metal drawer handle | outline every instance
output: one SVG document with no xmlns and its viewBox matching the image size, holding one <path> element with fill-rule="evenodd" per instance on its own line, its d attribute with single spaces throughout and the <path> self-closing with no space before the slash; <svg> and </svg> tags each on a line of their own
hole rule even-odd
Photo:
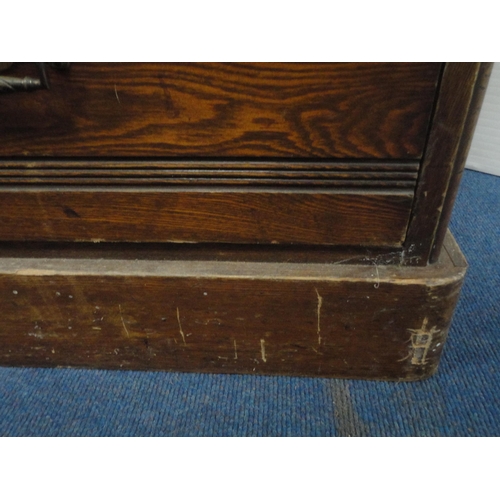
<svg viewBox="0 0 500 500">
<path fill-rule="evenodd" d="M 47 64 L 52 67 L 59 70 L 67 70 L 71 63 L 35 63 L 39 72 L 39 78 L 25 77 L 0 76 L 0 93 L 8 93 L 20 91 L 32 91 L 44 89 L 50 89 L 50 84 L 47 72 Z M 11 63 L 0 63 L 0 69 L 2 70 L 10 67 Z"/>
</svg>

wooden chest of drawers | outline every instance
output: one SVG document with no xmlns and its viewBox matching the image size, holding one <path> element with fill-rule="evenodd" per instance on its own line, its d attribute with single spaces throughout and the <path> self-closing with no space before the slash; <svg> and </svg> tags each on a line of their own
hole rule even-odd
<svg viewBox="0 0 500 500">
<path fill-rule="evenodd" d="M 1 242 L 0 284 L 6 310 L 1 335 L 1 363 L 270 373 L 412 379 L 435 371 L 466 266 L 450 238 L 446 255 L 439 255 L 490 67 L 479 63 L 183 64 L 74 64 L 67 73 L 51 73 L 51 90 L 0 95 L 0 238 Z M 11 73 L 30 73 L 29 64 L 11 67 Z"/>
</svg>

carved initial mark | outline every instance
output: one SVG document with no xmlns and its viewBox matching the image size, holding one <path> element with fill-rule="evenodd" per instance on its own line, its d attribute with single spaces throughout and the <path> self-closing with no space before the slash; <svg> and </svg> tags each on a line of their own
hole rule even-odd
<svg viewBox="0 0 500 500">
<path fill-rule="evenodd" d="M 424 320 L 420 329 L 410 329 L 407 331 L 411 332 L 411 343 L 412 353 L 411 364 L 416 365 L 425 365 L 428 352 L 435 334 L 442 332 L 435 327 L 428 329 L 428 320 L 427 316 Z"/>
</svg>

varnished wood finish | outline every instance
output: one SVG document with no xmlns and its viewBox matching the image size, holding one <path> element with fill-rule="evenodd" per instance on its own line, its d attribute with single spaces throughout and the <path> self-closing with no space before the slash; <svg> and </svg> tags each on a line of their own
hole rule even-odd
<svg viewBox="0 0 500 500">
<path fill-rule="evenodd" d="M 0 155 L 4 157 L 81 157 L 108 158 L 112 157 L 297 158 L 419 159 L 422 155 L 441 67 L 441 63 L 274 63 L 104 64 L 75 63 L 68 73 L 51 73 L 52 89 L 46 92 L 1 95 L 0 116 Z M 21 67 L 22 74 L 30 69 Z"/>
<path fill-rule="evenodd" d="M 459 154 L 461 145 L 467 145 L 472 138 L 473 122 L 467 128 L 467 120 L 474 105 L 473 97 L 477 86 L 484 85 L 484 79 L 478 79 L 481 69 L 481 63 L 446 63 L 443 74 L 435 111 L 423 160 L 415 197 L 415 201 L 405 243 L 404 254 L 406 264 L 425 265 L 429 262 L 434 243 L 442 220 L 441 215 L 443 210 L 447 211 L 446 202 L 449 186 L 454 184 L 454 176 L 459 175 L 461 166 L 465 160 L 465 154 Z M 436 244 L 434 252 L 436 257 L 440 250 Z M 445 227 L 441 225 L 441 237 L 444 233 Z M 448 202 L 452 201 L 452 195 Z"/>
<path fill-rule="evenodd" d="M 465 271 L 466 265 L 451 237 L 438 263 L 422 268 L 398 266 L 369 266 L 235 262 L 93 259 L 69 259 L 64 254 L 52 259 L 0 258 L 0 294 L 3 304 L 0 319 L 0 364 L 15 366 L 57 366 L 295 375 L 411 380 L 429 376 L 436 370 Z"/>
<path fill-rule="evenodd" d="M 227 190 L 166 189 L 162 190 L 99 190 L 42 188 L 4 189 L 0 192 L 0 232 L 2 240 L 101 241 L 162 242 L 286 243 L 383 246 L 394 247 L 400 246 L 404 237 L 414 194 L 409 190 L 395 190 L 364 192 L 355 191 L 263 189 Z"/>
</svg>

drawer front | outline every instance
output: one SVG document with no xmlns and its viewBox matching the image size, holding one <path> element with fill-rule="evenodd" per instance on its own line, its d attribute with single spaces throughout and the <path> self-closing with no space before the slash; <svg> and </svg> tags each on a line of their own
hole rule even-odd
<svg viewBox="0 0 500 500">
<path fill-rule="evenodd" d="M 0 155 L 4 157 L 104 157 L 262 158 L 421 159 L 441 66 L 436 63 L 326 63 L 320 64 L 286 63 L 257 63 L 121 64 L 75 63 L 67 74 L 51 73 L 52 90 L 0 96 Z M 11 69 L 19 73 L 32 71 L 29 65 Z"/>
<path fill-rule="evenodd" d="M 413 199 L 413 192 L 418 172 L 418 163 L 318 163 L 242 162 L 99 162 L 99 169 L 91 162 L 5 161 L 0 171 L 0 238 L 4 240 L 115 241 L 263 243 L 289 243 L 343 245 L 399 246 L 405 235 Z"/>
</svg>

